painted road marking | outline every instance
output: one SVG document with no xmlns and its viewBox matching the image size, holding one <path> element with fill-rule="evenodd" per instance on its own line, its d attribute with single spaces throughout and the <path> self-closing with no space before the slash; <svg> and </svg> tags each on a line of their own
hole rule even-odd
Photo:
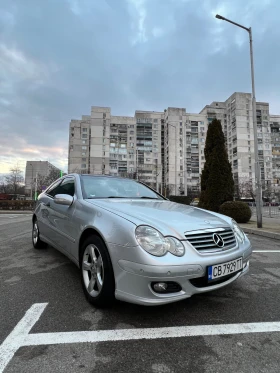
<svg viewBox="0 0 280 373">
<path fill-rule="evenodd" d="M 0 347 L 0 373 L 2 373 L 9 362 L 20 347 L 26 346 L 30 346 L 77 343 L 92 343 L 131 340 L 173 338 L 199 336 L 224 335 L 256 333 L 263 333 L 280 332 L 280 322 L 246 323 L 191 326 L 172 327 L 135 329 L 123 329 L 95 331 L 67 332 L 41 333 L 29 334 L 29 332 L 39 319 L 48 303 L 33 304 L 10 334 L 4 341 Z"/>
<path fill-rule="evenodd" d="M 33 304 L 29 310 L 27 311 L 25 315 L 19 322 L 13 330 L 0 346 L 0 373 L 2 373 L 8 363 L 12 358 L 14 354 L 18 349 L 24 345 L 25 338 L 27 337 L 29 332 L 35 324 L 39 319 L 44 310 L 48 303 L 40 303 L 36 304 Z"/>
<path fill-rule="evenodd" d="M 253 253 L 280 253 L 280 250 L 253 250 Z"/>
<path fill-rule="evenodd" d="M 266 322 L 262 323 L 252 323 L 230 324 L 208 325 L 190 326 L 154 328 L 136 329 L 120 329 L 114 330 L 92 331 L 73 332 L 47 333 L 29 334 L 24 341 L 25 346 L 31 346 L 58 344 L 81 343 L 90 343 L 114 341 L 149 339 L 176 338 L 181 337 L 204 336 L 239 334 L 273 332 L 280 332 L 280 322 Z"/>
</svg>

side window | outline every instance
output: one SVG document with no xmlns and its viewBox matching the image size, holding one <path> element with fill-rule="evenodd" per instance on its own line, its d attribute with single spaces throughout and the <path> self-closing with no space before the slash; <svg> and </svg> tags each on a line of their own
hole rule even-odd
<svg viewBox="0 0 280 373">
<path fill-rule="evenodd" d="M 48 195 L 53 196 L 58 193 L 57 192 L 59 186 L 61 182 L 61 180 L 60 180 L 56 182 L 48 189 L 47 189 L 45 193 Z"/>
<path fill-rule="evenodd" d="M 67 178 L 62 181 L 62 182 L 59 186 L 59 191 L 55 193 L 58 194 L 67 194 L 71 196 L 74 196 L 75 192 L 75 188 L 74 179 L 72 178 Z"/>
<path fill-rule="evenodd" d="M 56 184 L 51 188 L 47 191 L 47 193 L 48 195 L 53 197 L 58 194 L 67 194 L 71 196 L 74 196 L 75 190 L 74 179 L 72 178 L 65 178 L 61 183 L 61 181 L 57 184 Z"/>
</svg>

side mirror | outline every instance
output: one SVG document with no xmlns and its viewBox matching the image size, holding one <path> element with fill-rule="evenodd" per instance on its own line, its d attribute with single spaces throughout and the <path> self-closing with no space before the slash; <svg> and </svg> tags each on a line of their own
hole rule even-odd
<svg viewBox="0 0 280 373">
<path fill-rule="evenodd" d="M 73 197 L 69 195 L 65 194 L 58 194 L 54 196 L 54 203 L 61 205 L 63 205 L 70 206 L 73 202 Z"/>
</svg>

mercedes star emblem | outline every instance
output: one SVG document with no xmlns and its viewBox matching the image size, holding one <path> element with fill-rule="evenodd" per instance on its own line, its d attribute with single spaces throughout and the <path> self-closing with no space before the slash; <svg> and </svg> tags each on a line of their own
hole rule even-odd
<svg viewBox="0 0 280 373">
<path fill-rule="evenodd" d="M 214 233 L 212 237 L 214 242 L 217 246 L 221 248 L 224 247 L 224 241 L 222 237 L 216 233 Z"/>
</svg>

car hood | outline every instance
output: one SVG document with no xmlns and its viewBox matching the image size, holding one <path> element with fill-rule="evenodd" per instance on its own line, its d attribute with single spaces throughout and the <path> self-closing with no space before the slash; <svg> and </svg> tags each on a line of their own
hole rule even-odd
<svg viewBox="0 0 280 373">
<path fill-rule="evenodd" d="M 87 200 L 87 202 L 105 209 L 114 213 L 132 222 L 137 225 L 144 224 L 152 226 L 160 231 L 163 235 L 174 235 L 183 238 L 185 232 L 194 230 L 221 227 L 228 227 L 229 225 L 230 218 L 198 208 L 169 201 L 140 200 L 120 199 L 101 199 L 99 200 L 95 199 L 93 200 Z"/>
</svg>

